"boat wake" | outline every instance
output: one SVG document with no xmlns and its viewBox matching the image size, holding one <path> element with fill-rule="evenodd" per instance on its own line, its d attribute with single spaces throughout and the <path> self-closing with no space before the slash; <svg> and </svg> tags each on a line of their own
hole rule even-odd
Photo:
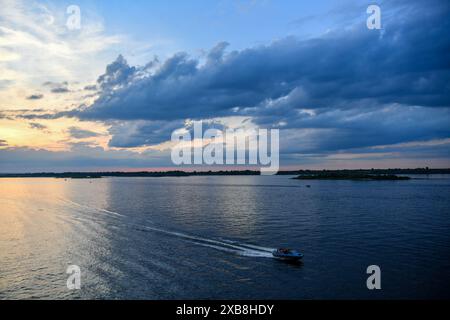
<svg viewBox="0 0 450 320">
<path fill-rule="evenodd" d="M 68 199 L 62 198 L 60 198 L 61 201 L 78 207 L 92 211 L 97 211 L 111 215 L 113 215 L 119 217 L 125 217 L 124 215 L 119 213 L 101 208 L 98 208 L 85 205 L 78 203 Z"/>
<path fill-rule="evenodd" d="M 273 258 L 272 252 L 276 249 L 272 248 L 264 247 L 251 244 L 242 243 L 225 239 L 211 239 L 179 232 L 141 224 L 126 223 L 127 225 L 142 231 L 148 231 L 161 233 L 170 236 L 174 236 L 187 241 L 193 244 L 206 247 L 225 252 L 247 257 Z M 68 199 L 61 199 L 60 200 L 67 204 L 86 210 L 99 212 L 118 217 L 126 217 L 125 215 L 112 211 L 101 208 L 94 207 L 78 203 Z"/>
<path fill-rule="evenodd" d="M 141 226 L 141 228 L 174 236 L 184 239 L 196 245 L 207 247 L 217 250 L 225 252 L 232 253 L 243 256 L 250 257 L 273 258 L 272 252 L 276 249 L 248 244 L 222 239 L 219 240 L 190 235 L 184 233 L 172 231 L 167 230 L 154 227 L 146 226 Z"/>
</svg>

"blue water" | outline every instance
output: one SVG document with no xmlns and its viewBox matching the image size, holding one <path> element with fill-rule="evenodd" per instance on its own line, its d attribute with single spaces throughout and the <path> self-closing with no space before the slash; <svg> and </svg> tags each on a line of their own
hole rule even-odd
<svg viewBox="0 0 450 320">
<path fill-rule="evenodd" d="M 39 179 L 0 179 L 0 299 L 321 299 L 335 299 L 450 298 L 450 176 L 434 176 L 406 181 L 298 181 L 285 176 L 130 178 L 109 178 L 89 180 Z M 270 251 L 277 247 L 293 247 L 305 254 L 303 264 L 290 264 L 273 259 Z M 371 291 L 366 288 L 366 270 L 369 265 L 378 265 L 381 269 L 381 290 Z M 66 268 L 74 264 L 81 268 L 81 290 L 68 290 Z"/>
</svg>

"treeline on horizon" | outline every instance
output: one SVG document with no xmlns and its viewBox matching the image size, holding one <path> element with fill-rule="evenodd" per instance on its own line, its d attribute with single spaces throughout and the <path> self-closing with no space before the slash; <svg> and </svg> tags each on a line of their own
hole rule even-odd
<svg viewBox="0 0 450 320">
<path fill-rule="evenodd" d="M 153 172 L 149 171 L 133 172 L 123 172 L 119 171 L 111 172 L 72 172 L 56 173 L 52 172 L 30 173 L 0 173 L 0 178 L 27 177 L 43 177 L 66 178 L 88 178 L 92 179 L 106 177 L 177 177 L 200 176 L 226 176 L 249 175 L 261 175 L 260 171 L 254 170 L 204 171 L 184 171 L 178 170 L 176 171 L 169 171 Z M 348 169 L 336 170 L 297 170 L 279 171 L 276 175 L 303 175 L 344 174 L 348 175 L 357 174 L 384 175 L 413 174 L 450 174 L 450 168 L 444 169 L 417 168 L 413 169 L 399 169 L 394 168 L 390 169 L 358 169 L 352 170 Z"/>
</svg>

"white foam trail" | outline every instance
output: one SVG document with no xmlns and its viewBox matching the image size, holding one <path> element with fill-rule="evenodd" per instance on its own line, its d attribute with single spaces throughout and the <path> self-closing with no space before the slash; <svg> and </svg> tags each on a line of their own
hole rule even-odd
<svg viewBox="0 0 450 320">
<path fill-rule="evenodd" d="M 273 248 L 263 247 L 250 244 L 246 244 L 240 243 L 237 242 L 224 239 L 221 240 L 225 242 L 225 243 L 236 244 L 238 244 L 243 247 L 246 247 L 255 249 L 259 251 L 263 251 L 272 253 L 272 252 L 277 249 Z"/>
<path fill-rule="evenodd" d="M 144 228 L 150 230 L 172 235 L 179 237 L 184 238 L 193 242 L 194 244 L 212 248 L 219 250 L 233 253 L 245 256 L 252 257 L 260 257 L 273 258 L 272 252 L 276 249 L 270 248 L 257 246 L 249 244 L 242 244 L 237 242 L 229 241 L 221 241 L 210 239 L 189 235 L 183 233 L 170 231 L 148 226 L 144 226 Z"/>
<path fill-rule="evenodd" d="M 218 246 L 204 243 L 193 242 L 194 244 L 203 246 L 215 249 L 221 251 L 223 251 L 244 256 L 249 257 L 274 258 L 273 257 L 272 253 L 258 251 L 252 250 L 244 250 L 246 249 L 240 250 L 230 249 L 222 246 Z"/>
<path fill-rule="evenodd" d="M 112 211 L 110 211 L 106 209 L 98 209 L 98 210 L 108 213 L 118 216 L 123 217 L 124 217 L 126 216 L 119 213 Z"/>
<path fill-rule="evenodd" d="M 190 235 L 179 232 L 166 230 L 160 228 L 142 225 L 135 225 L 145 229 L 179 237 L 190 241 L 194 244 L 212 248 L 218 250 L 249 257 L 258 257 L 273 258 L 272 252 L 276 249 L 273 248 L 263 247 L 250 244 L 240 243 L 239 242 L 222 239 L 222 241 Z M 119 213 L 101 208 L 92 207 L 78 203 L 68 199 L 61 199 L 62 201 L 86 209 L 93 211 L 99 211 L 115 215 L 115 216 L 126 217 Z"/>
<path fill-rule="evenodd" d="M 60 198 L 61 201 L 72 204 L 81 208 L 87 209 L 93 211 L 99 211 L 111 214 L 116 216 L 125 217 L 125 216 L 119 213 L 111 211 L 101 208 L 97 208 L 81 204 L 68 199 Z"/>
</svg>

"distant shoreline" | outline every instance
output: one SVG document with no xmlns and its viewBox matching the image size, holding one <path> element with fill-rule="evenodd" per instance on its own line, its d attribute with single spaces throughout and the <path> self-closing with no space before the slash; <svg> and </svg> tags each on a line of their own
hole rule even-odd
<svg viewBox="0 0 450 320">
<path fill-rule="evenodd" d="M 372 174 L 350 173 L 326 173 L 320 172 L 320 173 L 305 175 L 300 175 L 292 179 L 301 180 L 351 180 L 366 181 L 364 180 L 370 181 L 403 180 L 410 180 L 411 178 L 407 176 L 402 176 L 391 174 Z"/>
<path fill-rule="evenodd" d="M 56 173 L 52 172 L 30 173 L 8 173 L 0 174 L 0 178 L 53 178 L 76 179 L 96 179 L 106 177 L 179 177 L 202 176 L 254 176 L 261 175 L 260 171 L 255 170 L 223 171 L 183 171 L 172 171 L 152 172 L 148 171 L 136 172 L 72 172 Z M 411 175 L 450 174 L 450 169 L 439 169 L 418 168 L 414 169 L 374 169 L 336 170 L 298 170 L 280 171 L 276 175 L 293 175 L 300 179 L 328 179 L 339 178 L 350 179 L 353 177 L 363 177 L 407 175 Z"/>
</svg>

